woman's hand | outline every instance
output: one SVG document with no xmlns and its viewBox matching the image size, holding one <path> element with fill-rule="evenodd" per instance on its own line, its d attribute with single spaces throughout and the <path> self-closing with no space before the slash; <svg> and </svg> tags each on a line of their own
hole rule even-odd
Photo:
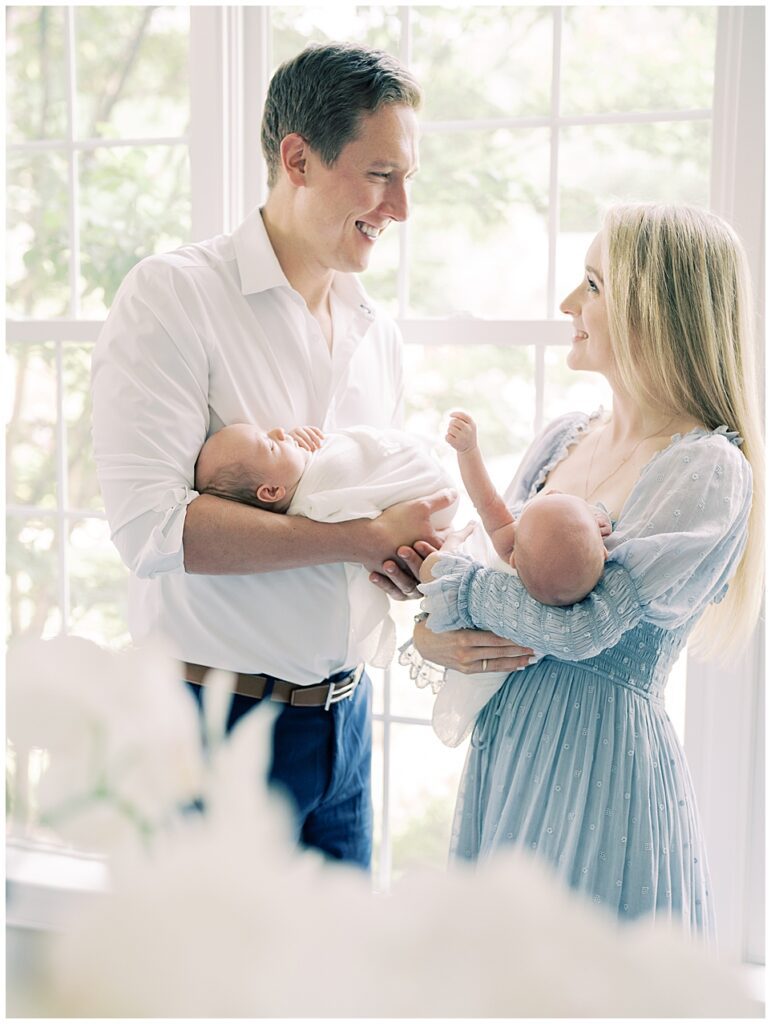
<svg viewBox="0 0 771 1024">
<path fill-rule="evenodd" d="M 525 668 L 534 661 L 534 652 L 511 641 L 488 631 L 464 629 L 434 634 L 422 621 L 415 624 L 413 638 L 415 647 L 423 658 L 434 663 L 466 674 L 482 672 L 510 672 Z"/>
</svg>

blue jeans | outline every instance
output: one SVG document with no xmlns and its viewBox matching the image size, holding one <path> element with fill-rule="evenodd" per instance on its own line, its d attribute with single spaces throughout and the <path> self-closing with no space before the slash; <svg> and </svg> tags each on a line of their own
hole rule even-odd
<svg viewBox="0 0 771 1024">
<path fill-rule="evenodd" d="M 317 849 L 330 857 L 370 869 L 372 843 L 371 762 L 371 682 L 364 672 L 352 697 L 332 704 L 329 709 L 283 706 L 276 720 L 274 731 L 273 757 L 269 778 L 272 785 L 283 790 L 294 807 L 298 841 L 301 845 Z M 228 732 L 242 716 L 254 708 L 260 701 L 237 694 L 232 699 L 227 726 Z M 188 683 L 200 705 L 202 687 Z"/>
</svg>

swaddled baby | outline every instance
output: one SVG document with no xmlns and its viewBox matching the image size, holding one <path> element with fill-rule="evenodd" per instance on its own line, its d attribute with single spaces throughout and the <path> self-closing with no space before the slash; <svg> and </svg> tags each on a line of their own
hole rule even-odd
<svg viewBox="0 0 771 1024">
<path fill-rule="evenodd" d="M 400 430 L 357 426 L 326 434 L 316 427 L 299 427 L 287 432 L 280 427 L 265 431 L 252 424 L 236 424 L 222 428 L 205 441 L 196 463 L 195 480 L 196 490 L 288 515 L 300 515 L 321 522 L 339 522 L 362 518 L 374 518 L 393 504 L 427 496 L 454 483 L 421 440 Z M 376 667 L 384 667 L 391 662 L 395 647 L 395 628 L 389 614 L 389 601 L 384 593 L 371 584 L 363 566 L 346 563 L 350 610 L 350 628 L 346 665 L 365 661 Z M 435 528 L 449 526 L 457 503 L 433 516 Z"/>
</svg>

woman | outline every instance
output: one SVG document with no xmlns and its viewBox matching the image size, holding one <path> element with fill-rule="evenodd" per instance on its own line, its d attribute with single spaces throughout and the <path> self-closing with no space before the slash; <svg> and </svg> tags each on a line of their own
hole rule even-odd
<svg viewBox="0 0 771 1024">
<path fill-rule="evenodd" d="M 637 205 L 612 208 L 588 251 L 585 279 L 560 305 L 575 327 L 568 366 L 603 373 L 613 389 L 612 414 L 569 414 L 550 424 L 529 449 L 506 498 L 514 510 L 543 488 L 557 490 L 606 505 L 614 525 L 605 574 L 590 596 L 570 608 L 546 607 L 529 596 L 516 577 L 486 569 L 462 556 L 436 552 L 420 568 L 428 620 L 416 626 L 415 647 L 428 661 L 468 670 L 468 628 L 484 629 L 534 649 L 540 660 L 511 676 L 477 718 L 455 813 L 452 848 L 456 858 L 484 858 L 508 842 L 529 848 L 551 861 L 569 884 L 626 920 L 646 913 L 681 920 L 688 930 L 714 935 L 713 906 L 693 790 L 683 752 L 662 704 L 668 672 L 697 623 L 692 642 L 723 654 L 747 636 L 757 617 L 762 585 L 762 442 L 756 400 L 747 269 L 740 242 L 718 217 L 694 208 Z M 487 661 L 469 666 L 474 671 L 497 668 L 493 648 Z"/>
</svg>

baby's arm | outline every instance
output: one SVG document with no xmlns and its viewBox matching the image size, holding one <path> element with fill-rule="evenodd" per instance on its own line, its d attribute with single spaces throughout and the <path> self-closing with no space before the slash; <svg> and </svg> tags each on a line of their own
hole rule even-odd
<svg viewBox="0 0 771 1024">
<path fill-rule="evenodd" d="M 456 451 L 460 472 L 464 485 L 499 556 L 508 562 L 513 549 L 514 537 L 513 517 L 492 482 L 486 469 L 477 441 L 476 424 L 470 415 L 460 411 L 452 411 L 446 439 Z"/>
</svg>

